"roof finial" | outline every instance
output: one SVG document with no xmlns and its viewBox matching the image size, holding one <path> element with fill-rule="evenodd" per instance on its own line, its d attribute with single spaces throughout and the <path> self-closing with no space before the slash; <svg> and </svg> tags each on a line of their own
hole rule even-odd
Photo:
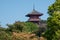
<svg viewBox="0 0 60 40">
<path fill-rule="evenodd" d="M 35 10 L 35 4 L 33 4 L 33 10 Z"/>
</svg>

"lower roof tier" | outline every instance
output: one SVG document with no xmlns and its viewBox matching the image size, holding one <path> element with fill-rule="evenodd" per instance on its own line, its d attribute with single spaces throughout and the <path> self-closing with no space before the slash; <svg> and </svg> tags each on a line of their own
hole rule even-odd
<svg viewBox="0 0 60 40">
<path fill-rule="evenodd" d="M 40 21 L 40 19 L 30 19 L 27 21 Z"/>
</svg>

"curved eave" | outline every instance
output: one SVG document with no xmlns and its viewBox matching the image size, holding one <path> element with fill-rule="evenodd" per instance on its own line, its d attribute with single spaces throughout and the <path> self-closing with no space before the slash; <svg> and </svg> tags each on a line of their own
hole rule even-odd
<svg viewBox="0 0 60 40">
<path fill-rule="evenodd" d="M 26 16 L 28 17 L 33 16 L 42 16 L 44 14 L 27 14 Z"/>
<path fill-rule="evenodd" d="M 27 20 L 30 22 L 41 22 L 39 21 L 31 21 Z"/>
</svg>

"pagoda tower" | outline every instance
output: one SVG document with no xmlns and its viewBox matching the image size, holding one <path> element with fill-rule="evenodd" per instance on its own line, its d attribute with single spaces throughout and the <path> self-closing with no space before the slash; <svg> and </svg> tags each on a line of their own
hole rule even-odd
<svg viewBox="0 0 60 40">
<path fill-rule="evenodd" d="M 28 22 L 32 22 L 37 24 L 40 25 L 40 21 L 41 21 L 39 17 L 43 15 L 43 14 L 35 10 L 35 8 L 33 8 L 32 12 L 29 13 L 25 16 L 29 17 Z"/>
</svg>

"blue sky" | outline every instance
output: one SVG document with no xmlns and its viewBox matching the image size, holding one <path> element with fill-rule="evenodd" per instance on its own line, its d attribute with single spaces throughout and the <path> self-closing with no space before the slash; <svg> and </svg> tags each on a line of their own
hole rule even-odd
<svg viewBox="0 0 60 40">
<path fill-rule="evenodd" d="M 16 21 L 27 21 L 28 19 L 29 18 L 25 17 L 25 15 L 32 11 L 33 7 L 33 4 L 35 4 L 35 9 L 40 12 L 44 14 L 45 15 L 41 16 L 41 19 L 46 20 L 47 20 L 48 15 L 47 12 L 48 6 L 52 4 L 53 2 L 54 4 L 54 0 L 0 0 L 0 23 L 1 25 L 6 27 L 6 24 L 11 24 L 15 22 Z"/>
</svg>

